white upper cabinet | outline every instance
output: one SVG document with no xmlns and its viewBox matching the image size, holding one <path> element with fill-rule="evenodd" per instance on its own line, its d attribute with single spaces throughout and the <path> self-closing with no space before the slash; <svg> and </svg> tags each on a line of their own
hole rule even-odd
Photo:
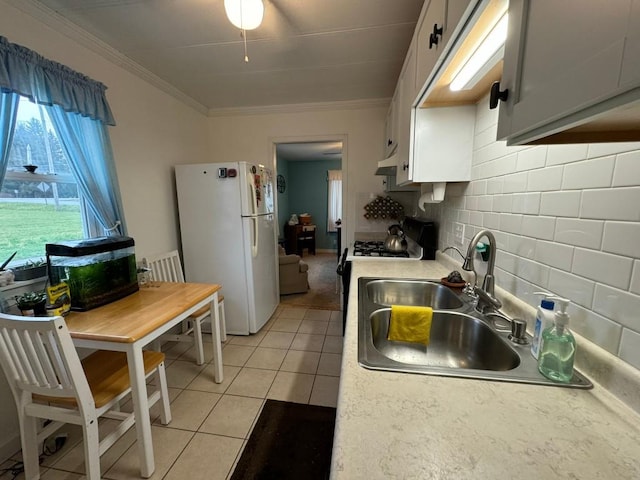
<svg viewBox="0 0 640 480">
<path fill-rule="evenodd" d="M 412 104 L 415 98 L 415 77 L 416 59 L 414 43 L 409 48 L 401 74 L 399 78 L 398 89 L 398 127 L 397 168 L 397 183 L 401 184 L 409 181 L 409 165 L 411 116 Z"/>
<path fill-rule="evenodd" d="M 498 139 L 506 139 L 509 144 L 546 143 L 567 143 L 640 139 L 640 114 L 634 114 L 626 107 L 640 99 L 640 0 L 509 0 L 509 31 L 505 48 L 504 67 L 500 90 L 507 91 L 507 99 L 500 103 L 498 130 Z"/>
<path fill-rule="evenodd" d="M 398 103 L 397 99 L 398 95 L 397 89 L 393 97 L 387 114 L 385 128 L 385 158 L 389 158 L 397 146 L 397 134 L 398 123 L 397 119 L 398 113 Z"/>
<path fill-rule="evenodd" d="M 415 82 L 417 86 L 416 90 L 422 87 L 429 74 L 434 67 L 440 55 L 449 36 L 448 27 L 446 24 L 446 8 L 447 0 L 426 0 L 425 5 L 427 9 L 417 27 L 415 40 L 417 52 L 417 60 Z M 413 91 L 414 99 L 418 91 Z"/>
<path fill-rule="evenodd" d="M 476 105 L 465 105 L 449 107 L 415 109 L 415 126 L 411 168 L 409 177 L 413 182 L 424 183 L 436 182 L 471 181 L 471 168 L 476 112 Z"/>
</svg>

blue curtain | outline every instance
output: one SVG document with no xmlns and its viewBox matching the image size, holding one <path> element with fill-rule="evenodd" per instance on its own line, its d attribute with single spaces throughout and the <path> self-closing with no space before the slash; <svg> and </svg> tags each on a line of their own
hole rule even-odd
<svg viewBox="0 0 640 480">
<path fill-rule="evenodd" d="M 36 103 L 48 105 L 58 105 L 66 111 L 77 113 L 100 121 L 108 125 L 116 125 L 105 96 L 106 86 L 83 75 L 61 64 L 46 59 L 28 48 L 15 44 L 9 43 L 5 37 L 0 36 L 0 88 L 17 93 L 28 98 Z"/>
<path fill-rule="evenodd" d="M 19 101 L 19 95 L 9 91 L 9 92 L 0 91 L 0 186 L 2 185 L 8 163 L 10 149 L 16 121 Z"/>
<path fill-rule="evenodd" d="M 80 190 L 92 212 L 108 234 L 127 234 L 115 167 L 107 125 L 116 125 L 105 96 L 106 86 L 61 64 L 48 60 L 25 47 L 7 42 L 6 38 L 0 36 L 0 87 L 3 92 L 12 92 L 11 97 L 25 96 L 37 103 L 45 106 L 49 112 L 54 126 L 66 152 Z M 3 148 L 0 160 L 0 186 L 8 163 L 4 153 L 4 129 L 11 135 L 15 121 L 15 110 L 13 123 L 2 116 L 0 144 Z"/>
<path fill-rule="evenodd" d="M 105 234 L 126 234 L 126 228 L 122 213 L 123 209 L 118 187 L 118 183 L 107 126 L 101 122 L 78 114 L 71 114 L 64 111 L 60 106 L 55 105 L 51 107 L 46 107 L 49 113 L 54 127 L 69 159 L 80 190 L 87 201 L 91 210 L 105 230 Z"/>
</svg>

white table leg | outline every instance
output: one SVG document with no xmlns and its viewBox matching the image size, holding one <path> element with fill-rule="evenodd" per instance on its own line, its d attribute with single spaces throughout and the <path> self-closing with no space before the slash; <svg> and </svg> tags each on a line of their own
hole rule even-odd
<svg viewBox="0 0 640 480">
<path fill-rule="evenodd" d="M 220 328 L 220 323 L 218 301 L 218 292 L 216 292 L 213 297 L 210 308 L 211 316 L 210 314 L 213 348 L 214 379 L 215 383 L 222 383 L 223 379 L 223 369 L 222 352 Z"/>
<path fill-rule="evenodd" d="M 138 344 L 132 344 L 127 351 L 127 358 L 131 384 L 132 394 L 132 401 L 134 409 L 136 430 L 140 461 L 141 476 L 148 479 L 154 472 L 155 468 L 148 400 L 146 387 L 142 349 Z"/>
</svg>

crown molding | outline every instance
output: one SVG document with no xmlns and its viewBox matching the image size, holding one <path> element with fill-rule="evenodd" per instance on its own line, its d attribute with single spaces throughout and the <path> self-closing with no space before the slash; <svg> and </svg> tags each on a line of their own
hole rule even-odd
<svg viewBox="0 0 640 480">
<path fill-rule="evenodd" d="M 123 54 L 45 5 L 33 0 L 4 0 L 7 4 L 40 21 L 65 36 L 94 52 L 114 64 L 121 67 L 141 79 L 147 82 L 204 115 L 208 113 L 208 108 L 201 104 Z"/>
<path fill-rule="evenodd" d="M 330 102 L 304 103 L 275 105 L 221 108 L 214 108 L 208 110 L 208 117 L 238 116 L 253 115 L 262 115 L 284 113 L 297 113 L 340 110 L 351 110 L 388 107 L 391 99 L 389 98 L 377 98 L 373 99 L 368 99 Z"/>
</svg>

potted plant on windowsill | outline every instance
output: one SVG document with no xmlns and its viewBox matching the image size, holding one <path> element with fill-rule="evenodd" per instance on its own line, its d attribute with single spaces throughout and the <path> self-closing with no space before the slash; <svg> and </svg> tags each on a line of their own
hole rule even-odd
<svg viewBox="0 0 640 480">
<path fill-rule="evenodd" d="M 19 296 L 15 296 L 16 304 L 24 316 L 46 316 L 46 308 L 45 308 L 47 297 L 46 292 L 27 292 Z"/>
<path fill-rule="evenodd" d="M 29 280 L 46 276 L 47 272 L 47 268 L 46 261 L 39 259 L 41 260 L 29 261 L 25 262 L 23 265 L 12 268 L 15 277 L 14 280 L 17 281 L 22 281 Z"/>
</svg>

